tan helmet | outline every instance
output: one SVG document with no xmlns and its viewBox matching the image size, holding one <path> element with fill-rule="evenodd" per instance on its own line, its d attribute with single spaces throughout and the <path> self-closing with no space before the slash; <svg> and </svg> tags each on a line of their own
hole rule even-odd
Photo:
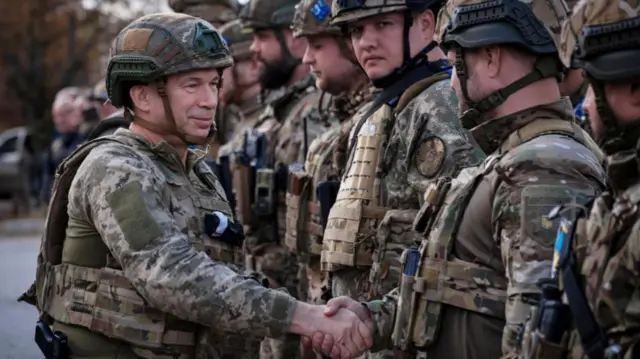
<svg viewBox="0 0 640 359">
<path fill-rule="evenodd" d="M 249 27 L 255 29 L 289 29 L 292 23 L 295 11 L 298 0 L 252 0 L 241 10 L 240 17 L 245 27 Z"/>
<path fill-rule="evenodd" d="M 598 143 L 605 153 L 610 155 L 620 151 L 634 149 L 638 141 L 639 122 L 623 123 L 617 122 L 614 112 L 605 96 L 605 83 L 624 81 L 640 77 L 640 48 L 638 48 L 638 39 L 640 31 L 640 0 L 580 0 L 573 9 L 570 19 L 563 24 L 559 52 L 561 58 L 566 67 L 583 69 L 596 97 L 596 108 L 602 122 L 603 131 L 597 136 Z"/>
<path fill-rule="evenodd" d="M 227 23 L 237 18 L 237 13 L 239 10 L 239 5 L 237 0 L 168 0 L 169 6 L 174 12 L 182 13 L 201 18 L 211 23 Z"/>
<path fill-rule="evenodd" d="M 417 1 L 397 0 L 333 0 L 331 11 L 332 17 L 331 24 L 334 25 L 339 26 L 365 18 L 382 14 L 408 10 L 409 9 L 408 2 L 415 2 Z"/>
<path fill-rule="evenodd" d="M 326 2 L 331 0 L 303 0 L 296 6 L 296 10 L 291 28 L 292 28 L 294 37 L 296 37 L 329 34 L 341 35 L 341 29 L 337 26 L 333 26 L 330 24 L 331 16 L 331 8 Z"/>
<path fill-rule="evenodd" d="M 222 26 L 219 30 L 223 38 L 229 47 L 233 58 L 236 61 L 242 61 L 251 59 L 252 55 L 252 51 L 249 49 L 253 40 L 253 31 L 249 28 L 244 28 L 240 19 L 237 19 Z"/>
</svg>

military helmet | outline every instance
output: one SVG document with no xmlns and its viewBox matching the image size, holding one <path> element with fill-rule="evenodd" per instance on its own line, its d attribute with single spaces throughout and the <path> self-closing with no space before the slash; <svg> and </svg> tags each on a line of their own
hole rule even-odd
<svg viewBox="0 0 640 359">
<path fill-rule="evenodd" d="M 583 69 L 596 80 L 608 82 L 628 79 L 640 76 L 640 49 L 637 42 L 640 35 L 639 0 L 583 0 L 576 5 L 569 21 L 565 22 L 562 30 L 560 50 L 560 58 L 567 67 Z"/>
<path fill-rule="evenodd" d="M 331 15 L 331 8 L 326 2 L 331 0 L 303 0 L 296 6 L 296 10 L 291 28 L 293 29 L 293 36 L 297 37 L 324 34 L 333 34 L 337 35 L 341 34 L 340 27 L 330 25 Z"/>
<path fill-rule="evenodd" d="M 253 40 L 253 31 L 248 28 L 244 28 L 240 19 L 237 19 L 222 26 L 219 30 L 228 47 L 230 48 L 231 54 L 235 61 L 242 61 L 251 59 L 252 55 L 252 51 L 249 49 Z"/>
<path fill-rule="evenodd" d="M 198 17 L 212 23 L 227 23 L 237 18 L 237 14 L 239 10 L 239 5 L 237 0 L 169 0 L 168 3 L 170 8 L 176 12 Z"/>
<path fill-rule="evenodd" d="M 251 0 L 241 11 L 240 16 L 244 26 L 255 29 L 289 29 L 292 23 L 295 11 L 295 7 L 299 0 Z"/>
<path fill-rule="evenodd" d="M 158 13 L 144 16 L 134 21 L 122 30 L 113 42 L 107 72 L 107 88 L 112 104 L 117 107 L 127 105 L 128 97 L 128 86 L 155 82 L 166 76 L 199 69 L 223 69 L 232 65 L 233 60 L 226 44 L 215 28 L 205 21 L 189 15 L 174 13 Z"/>
<path fill-rule="evenodd" d="M 382 14 L 395 12 L 409 10 L 416 6 L 424 8 L 428 6 L 426 3 L 431 3 L 435 1 L 405 0 L 333 0 L 331 11 L 332 15 L 331 25 L 339 26 L 365 18 Z"/>
<path fill-rule="evenodd" d="M 538 18 L 529 6 L 522 1 L 516 0 L 451 0 L 457 4 L 451 16 L 450 21 L 442 35 L 442 43 L 445 48 L 454 45 L 464 48 L 476 48 L 493 45 L 511 45 L 535 54 L 543 55 L 558 53 L 553 38 L 543 22 Z"/>
</svg>

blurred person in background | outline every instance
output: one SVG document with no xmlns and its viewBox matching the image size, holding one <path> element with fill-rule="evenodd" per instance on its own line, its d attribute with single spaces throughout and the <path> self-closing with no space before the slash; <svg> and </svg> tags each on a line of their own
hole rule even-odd
<svg viewBox="0 0 640 359">
<path fill-rule="evenodd" d="M 96 113 L 101 120 L 92 128 L 87 137 L 87 140 L 92 140 L 99 137 L 113 134 L 118 128 L 128 128 L 130 124 L 129 120 L 124 117 L 124 109 L 118 109 L 112 105 L 108 98 L 106 87 L 106 81 L 103 77 L 94 87 L 91 99 L 96 106 Z M 85 121 L 87 116 L 95 116 L 86 111 Z"/>
<path fill-rule="evenodd" d="M 56 169 L 63 159 L 67 157 L 74 149 L 86 139 L 89 127 L 83 115 L 83 111 L 89 108 L 90 104 L 87 97 L 79 87 L 68 87 L 60 90 L 55 97 L 52 107 L 52 117 L 55 130 L 55 134 L 52 142 L 45 152 L 43 166 L 43 176 L 42 197 L 47 203 L 50 197 L 51 188 Z"/>
</svg>

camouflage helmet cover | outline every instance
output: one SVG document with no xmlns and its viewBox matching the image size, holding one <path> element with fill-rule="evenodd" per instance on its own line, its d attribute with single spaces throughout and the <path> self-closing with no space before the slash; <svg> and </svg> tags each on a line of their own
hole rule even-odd
<svg viewBox="0 0 640 359">
<path fill-rule="evenodd" d="M 382 14 L 408 10 L 409 9 L 408 2 L 417 2 L 410 0 L 333 0 L 331 11 L 332 17 L 331 24 L 337 26 L 345 25 L 346 23 L 353 22 L 366 18 Z"/>
<path fill-rule="evenodd" d="M 249 28 L 243 27 L 241 20 L 237 19 L 222 26 L 219 30 L 223 38 L 230 49 L 231 54 L 235 61 L 242 61 L 250 59 L 252 56 L 252 51 L 249 49 L 253 40 L 253 31 Z"/>
<path fill-rule="evenodd" d="M 205 21 L 189 15 L 174 13 L 160 13 L 144 16 L 134 21 L 122 30 L 113 42 L 107 72 L 107 88 L 112 104 L 117 107 L 125 105 L 127 84 L 152 83 L 166 76 L 199 69 L 223 69 L 232 65 L 233 60 L 226 44 L 215 28 Z"/>
<path fill-rule="evenodd" d="M 342 33 L 339 27 L 330 25 L 331 15 L 331 9 L 327 2 L 328 0 L 303 0 L 296 6 L 296 10 L 291 28 L 293 29 L 293 36 L 296 37 L 326 34 L 334 34 L 338 35 Z"/>
<path fill-rule="evenodd" d="M 240 17 L 245 27 L 256 29 L 288 29 L 291 27 L 296 7 L 298 0 L 251 0 L 244 7 L 240 14 Z"/>
<path fill-rule="evenodd" d="M 237 14 L 239 10 L 239 5 L 237 0 L 169 0 L 169 7 L 176 12 L 198 17 L 212 23 L 227 23 L 237 18 Z"/>
<path fill-rule="evenodd" d="M 640 0 L 580 0 L 573 9 L 570 19 L 563 24 L 559 51 L 560 57 L 565 66 L 583 68 L 592 76 L 597 79 L 606 81 L 619 80 L 640 76 L 640 49 L 638 49 L 638 39 L 640 35 Z"/>
<path fill-rule="evenodd" d="M 557 49 L 559 46 L 560 34 L 562 23 L 569 17 L 569 8 L 564 0 L 519 0 L 523 3 L 527 4 L 537 18 L 542 22 L 549 32 L 552 37 Z M 444 33 L 451 21 L 452 16 L 455 9 L 458 5 L 467 5 L 479 2 L 478 1 L 458 0 L 448 0 L 446 6 L 441 9 L 437 19 L 435 39 L 439 43 L 442 41 Z"/>
</svg>

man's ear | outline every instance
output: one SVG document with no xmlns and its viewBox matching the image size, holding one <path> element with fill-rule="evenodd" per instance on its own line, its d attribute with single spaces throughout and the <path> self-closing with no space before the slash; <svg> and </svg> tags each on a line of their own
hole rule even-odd
<svg viewBox="0 0 640 359">
<path fill-rule="evenodd" d="M 150 87 L 145 85 L 135 85 L 137 86 L 132 86 L 129 92 L 130 97 L 132 102 L 133 108 L 136 108 L 144 112 L 149 112 L 151 107 L 150 98 Z"/>
<path fill-rule="evenodd" d="M 422 34 L 424 39 L 431 41 L 435 33 L 436 17 L 432 10 L 428 9 L 418 14 L 414 18 L 414 23 L 418 25 L 419 29 Z"/>
<path fill-rule="evenodd" d="M 500 73 L 501 66 L 503 62 L 503 58 L 501 57 L 505 55 L 505 53 L 500 46 L 489 46 L 481 49 L 478 53 L 484 65 L 483 71 L 486 71 L 486 75 L 491 78 L 498 77 Z"/>
</svg>

